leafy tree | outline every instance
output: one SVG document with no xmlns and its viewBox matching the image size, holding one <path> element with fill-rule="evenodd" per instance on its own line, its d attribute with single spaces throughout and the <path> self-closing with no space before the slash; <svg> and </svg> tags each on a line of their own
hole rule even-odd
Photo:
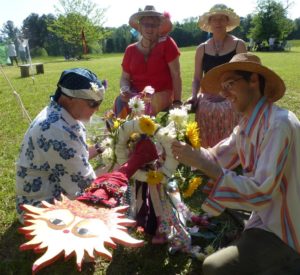
<svg viewBox="0 0 300 275">
<path fill-rule="evenodd" d="M 31 44 L 31 48 L 38 47 L 44 47 L 45 44 L 49 38 L 50 33 L 49 32 L 46 25 L 54 21 L 55 19 L 54 15 L 51 14 L 39 16 L 38 14 L 32 13 L 27 17 L 27 18 L 23 20 L 22 31 L 25 37 L 29 39 Z"/>
<path fill-rule="evenodd" d="M 288 39 L 300 39 L 300 18 L 298 18 L 294 20 L 294 28 L 293 33 L 292 31 L 288 37 Z"/>
<path fill-rule="evenodd" d="M 91 43 L 100 42 L 110 34 L 102 27 L 104 16 L 105 10 L 97 8 L 96 4 L 89 0 L 59 0 L 62 9 L 56 8 L 58 15 L 57 19 L 48 25 L 48 30 L 52 32 L 57 36 L 64 40 L 68 45 L 68 50 L 70 55 L 81 55 L 82 49 L 82 30 L 84 33 L 85 39 L 88 45 Z"/>
<path fill-rule="evenodd" d="M 240 20 L 240 26 L 233 30 L 231 33 L 239 38 L 244 39 L 242 40 L 247 41 L 249 37 L 249 33 L 251 26 L 252 16 L 250 15 L 245 16 L 247 17 L 241 17 Z"/>
<path fill-rule="evenodd" d="M 17 39 L 20 34 L 20 30 L 16 27 L 14 25 L 13 21 L 8 20 L 5 24 L 4 23 L 2 30 L 1 28 L 1 32 L 3 36 L 6 40 L 9 40 L 15 43 L 17 42 Z"/>
<path fill-rule="evenodd" d="M 183 20 L 183 23 L 178 23 L 177 21 L 174 25 L 173 31 L 169 34 L 176 42 L 179 47 L 197 45 L 207 39 L 207 33 L 202 31 L 198 26 L 198 18 L 196 17 L 191 17 Z"/>
<path fill-rule="evenodd" d="M 115 52 L 124 52 L 127 46 L 137 40 L 131 32 L 131 27 L 125 24 L 117 28 L 114 28 L 110 29 L 111 34 L 104 42 L 104 52 L 108 53 Z"/>
<path fill-rule="evenodd" d="M 283 3 L 273 0 L 258 0 L 257 5 L 257 11 L 253 18 L 251 23 L 253 27 L 250 30 L 250 36 L 255 40 L 260 41 L 267 40 L 271 37 L 277 38 L 277 40 L 282 40 L 286 39 L 288 35 L 293 29 L 293 21 L 287 18 L 287 13 L 288 5 L 285 9 L 282 4 Z"/>
</svg>

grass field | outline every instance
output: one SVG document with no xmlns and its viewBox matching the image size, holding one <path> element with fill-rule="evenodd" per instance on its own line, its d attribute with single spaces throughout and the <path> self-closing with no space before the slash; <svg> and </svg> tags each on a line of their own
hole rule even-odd
<svg viewBox="0 0 300 275">
<path fill-rule="evenodd" d="M 44 62 L 45 74 L 21 79 L 19 67 L 4 67 L 3 70 L 13 85 L 14 89 L 9 86 L 3 75 L 0 76 L 0 108 L 1 112 L 0 121 L 0 274 L 31 274 L 31 265 L 37 257 L 31 251 L 23 252 L 18 251 L 19 245 L 25 242 L 25 238 L 17 233 L 17 228 L 20 226 L 16 219 L 14 198 L 15 178 L 15 163 L 23 136 L 28 126 L 28 121 L 22 114 L 22 110 L 13 91 L 14 90 L 19 94 L 29 115 L 33 119 L 48 102 L 56 87 L 56 83 L 62 70 L 74 67 L 85 67 L 93 71 L 102 79 L 108 79 L 108 89 L 99 113 L 111 108 L 113 101 L 119 90 L 119 79 L 121 71 L 120 63 L 122 58 L 121 54 L 94 56 L 85 61 L 66 61 L 58 58 L 54 59 L 48 58 L 44 60 L 34 60 Z M 201 263 L 182 254 L 169 255 L 165 246 L 157 247 L 146 243 L 142 249 L 130 249 L 119 247 L 115 250 L 112 263 L 100 259 L 95 266 L 90 264 L 84 265 L 82 274 L 176 274 L 201 274 Z M 299 70 L 300 58 L 300 41 L 292 41 L 292 51 L 281 53 L 258 53 L 264 64 L 268 66 L 281 75 L 286 84 L 287 90 L 286 94 L 277 104 L 290 109 L 300 118 L 300 74 Z M 195 47 L 182 49 L 181 62 L 181 68 L 183 84 L 183 99 L 188 98 L 190 94 L 193 70 Z M 77 274 L 74 258 L 66 262 L 60 260 L 54 264 L 42 270 L 39 274 Z"/>
</svg>

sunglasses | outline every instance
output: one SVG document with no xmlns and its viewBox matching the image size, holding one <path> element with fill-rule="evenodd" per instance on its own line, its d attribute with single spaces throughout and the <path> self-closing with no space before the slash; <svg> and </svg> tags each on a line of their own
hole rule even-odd
<svg viewBox="0 0 300 275">
<path fill-rule="evenodd" d="M 87 100 L 86 100 L 89 107 L 93 109 L 96 108 L 98 108 L 100 105 L 102 101 Z"/>
</svg>

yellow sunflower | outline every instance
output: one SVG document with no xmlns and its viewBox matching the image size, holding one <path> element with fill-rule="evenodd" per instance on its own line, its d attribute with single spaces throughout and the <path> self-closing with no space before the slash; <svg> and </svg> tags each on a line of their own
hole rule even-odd
<svg viewBox="0 0 300 275">
<path fill-rule="evenodd" d="M 147 177 L 147 183 L 151 185 L 156 185 L 160 183 L 163 179 L 163 174 L 160 172 L 154 170 L 150 170 L 149 172 L 148 170 Z"/>
<path fill-rule="evenodd" d="M 199 149 L 201 146 L 200 136 L 200 132 L 198 127 L 197 122 L 189 122 L 186 128 L 186 136 L 188 139 L 193 148 Z"/>
<path fill-rule="evenodd" d="M 156 125 L 155 124 L 151 118 L 146 116 L 142 116 L 139 120 L 139 124 L 141 131 L 150 136 L 153 135 L 156 129 Z"/>
<path fill-rule="evenodd" d="M 202 183 L 202 178 L 200 177 L 196 177 L 192 179 L 189 182 L 188 188 L 183 193 L 183 197 L 186 198 L 191 197 L 195 191 Z"/>
<path fill-rule="evenodd" d="M 120 122 L 117 120 L 116 119 L 113 123 L 113 128 L 116 129 L 120 126 Z"/>
</svg>

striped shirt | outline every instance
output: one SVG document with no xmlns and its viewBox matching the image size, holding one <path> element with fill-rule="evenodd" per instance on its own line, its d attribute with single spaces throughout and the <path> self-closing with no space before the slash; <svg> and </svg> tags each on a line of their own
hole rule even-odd
<svg viewBox="0 0 300 275">
<path fill-rule="evenodd" d="M 214 184 L 207 199 L 202 206 L 204 210 L 214 215 L 218 215 L 226 208 L 240 209 L 252 211 L 252 215 L 246 225 L 246 229 L 253 228 L 260 228 L 274 233 L 293 249 L 300 253 L 300 221 L 299 217 L 300 201 L 300 123 L 295 114 L 270 103 L 263 97 L 257 104 L 250 118 L 243 118 L 230 137 L 222 141 L 214 147 L 207 150 L 203 149 L 207 156 L 214 159 L 223 167 L 223 174 Z M 231 170 L 239 165 L 243 167 L 243 174 L 239 175 Z"/>
</svg>

